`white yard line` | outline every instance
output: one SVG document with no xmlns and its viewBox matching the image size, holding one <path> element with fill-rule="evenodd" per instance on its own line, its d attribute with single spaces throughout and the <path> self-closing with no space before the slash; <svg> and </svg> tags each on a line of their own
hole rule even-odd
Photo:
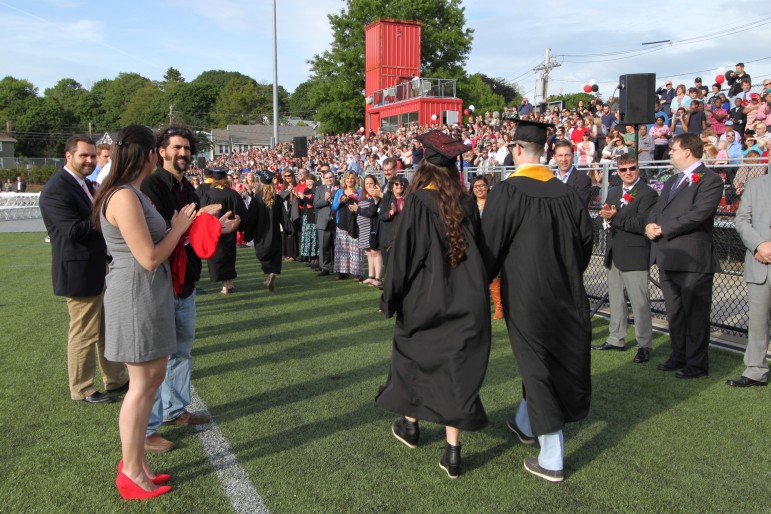
<svg viewBox="0 0 771 514">
<path fill-rule="evenodd" d="M 269 511 L 262 498 L 253 485 L 248 475 L 239 463 L 236 457 L 230 450 L 228 442 L 214 420 L 208 424 L 195 427 L 205 453 L 213 468 L 235 512 L 239 514 L 267 514 Z M 192 410 L 196 412 L 201 411 L 209 412 L 196 391 L 191 385 L 192 397 Z"/>
</svg>

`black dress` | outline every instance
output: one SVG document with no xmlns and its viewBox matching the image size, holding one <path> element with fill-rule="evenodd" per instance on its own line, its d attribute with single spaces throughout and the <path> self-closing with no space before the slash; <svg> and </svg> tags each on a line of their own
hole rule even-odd
<svg viewBox="0 0 771 514">
<path fill-rule="evenodd" d="M 463 205 L 466 212 L 463 227 L 468 246 L 465 259 L 454 269 L 450 269 L 443 221 L 436 204 L 435 192 L 423 189 L 410 194 L 406 199 L 389 256 L 381 305 L 387 317 L 396 316 L 390 372 L 387 382 L 376 399 L 378 405 L 393 412 L 466 430 L 477 430 L 487 425 L 487 417 L 478 393 L 486 373 L 491 337 L 488 281 L 476 243 L 479 218 L 475 206 Z"/>
<path fill-rule="evenodd" d="M 213 282 L 236 279 L 237 275 L 236 270 L 236 243 L 237 235 L 235 230 L 228 234 L 222 234 L 218 240 L 216 252 L 207 262 L 210 278 Z M 228 187 L 207 187 L 201 197 L 201 206 L 216 204 L 222 204 L 219 212 L 214 214 L 217 219 L 229 211 L 232 213 L 229 219 L 233 219 L 236 214 L 243 220 L 246 216 L 246 207 L 240 195 Z"/>
<path fill-rule="evenodd" d="M 258 192 L 252 199 L 247 211 L 244 235 L 246 241 L 253 240 L 256 257 L 261 261 L 262 269 L 265 274 L 273 273 L 280 274 L 282 261 L 282 240 L 281 229 L 284 218 L 282 199 L 276 194 L 272 208 L 268 207 L 264 202 L 262 194 Z"/>
<path fill-rule="evenodd" d="M 482 218 L 479 245 L 490 280 L 501 273 L 501 295 L 511 344 L 522 378 L 532 430 L 535 435 L 548 434 L 562 429 L 565 422 L 582 420 L 588 413 L 591 395 L 590 361 L 591 325 L 588 302 L 582 276 L 589 262 L 593 241 L 592 227 L 588 212 L 577 193 L 554 177 L 550 170 L 542 166 L 528 166 L 519 168 L 516 175 L 498 184 L 490 191 Z"/>
</svg>

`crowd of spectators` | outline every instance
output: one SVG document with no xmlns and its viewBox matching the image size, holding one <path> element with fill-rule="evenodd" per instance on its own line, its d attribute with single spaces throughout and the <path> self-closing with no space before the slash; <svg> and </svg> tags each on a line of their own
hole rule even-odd
<svg viewBox="0 0 771 514">
<path fill-rule="evenodd" d="M 347 172 L 354 172 L 361 182 L 368 173 L 383 181 L 382 165 L 387 158 L 395 159 L 397 172 L 411 171 L 422 159 L 423 149 L 416 136 L 437 127 L 471 145 L 471 150 L 463 155 L 463 166 L 481 174 L 489 174 L 493 183 L 500 175 L 496 171 L 512 165 L 508 144 L 513 140 L 518 119 L 529 119 L 555 124 L 549 131 L 544 162 L 553 165 L 554 146 L 561 140 L 571 141 L 575 164 L 588 173 L 594 182 L 601 182 L 598 165 L 606 163 L 613 165 L 618 157 L 627 153 L 636 153 L 638 161 L 649 166 L 648 179 L 666 178 L 666 161 L 673 136 L 685 132 L 698 133 L 705 145 L 705 160 L 723 176 L 729 194 L 740 195 L 745 181 L 766 168 L 768 161 L 768 145 L 771 135 L 767 128 L 771 120 L 771 79 L 764 79 L 757 94 L 743 66 L 738 66 L 726 84 L 713 84 L 710 91 L 698 76 L 691 88 L 666 80 L 656 92 L 658 100 L 651 125 L 641 125 L 636 135 L 634 126 L 621 123 L 618 100 L 612 96 L 605 101 L 599 98 L 588 102 L 580 101 L 574 109 L 556 107 L 543 111 L 524 100 L 520 106 L 505 108 L 503 112 L 474 113 L 464 124 L 422 126 L 415 123 L 400 127 L 394 132 L 362 132 L 319 136 L 309 141 L 307 157 L 294 157 L 292 142 L 282 143 L 272 148 L 266 147 L 220 155 L 207 163 L 207 167 L 224 167 L 231 170 L 229 177 L 233 187 L 246 199 L 253 194 L 257 184 L 255 173 L 265 171 L 275 174 L 277 188 L 283 187 L 283 171 L 289 170 L 295 175 L 309 173 L 320 183 L 319 169 L 330 168 L 339 179 Z M 194 167 L 190 169 L 194 182 L 204 182 L 202 170 Z"/>
</svg>

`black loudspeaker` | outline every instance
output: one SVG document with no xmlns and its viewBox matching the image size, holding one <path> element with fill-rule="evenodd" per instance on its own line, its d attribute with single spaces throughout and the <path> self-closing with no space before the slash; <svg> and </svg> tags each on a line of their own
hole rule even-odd
<svg viewBox="0 0 771 514">
<path fill-rule="evenodd" d="M 308 153 L 307 141 L 307 137 L 303 136 L 293 137 L 294 157 L 297 158 L 307 157 Z"/>
<path fill-rule="evenodd" d="M 655 92 L 655 85 L 656 75 L 652 73 L 642 73 L 624 75 L 620 76 L 619 81 L 620 87 L 619 104 L 620 120 L 621 124 L 650 124 L 655 122 L 654 116 L 657 99 Z"/>
</svg>

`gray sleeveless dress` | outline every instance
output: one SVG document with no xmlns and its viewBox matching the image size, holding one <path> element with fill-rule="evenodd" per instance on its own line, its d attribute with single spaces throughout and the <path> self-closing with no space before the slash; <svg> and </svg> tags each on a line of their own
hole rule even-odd
<svg viewBox="0 0 771 514">
<path fill-rule="evenodd" d="M 102 211 L 101 216 L 102 233 L 113 258 L 106 279 L 106 289 L 104 297 L 105 325 L 105 357 L 110 361 L 132 363 L 146 362 L 168 355 L 176 351 L 175 319 L 170 265 L 167 261 L 150 273 L 135 260 L 118 228 L 108 222 Z M 167 230 L 167 224 L 145 195 L 131 186 L 123 186 L 135 193 L 141 202 L 151 238 L 155 244 L 162 240 Z"/>
</svg>

